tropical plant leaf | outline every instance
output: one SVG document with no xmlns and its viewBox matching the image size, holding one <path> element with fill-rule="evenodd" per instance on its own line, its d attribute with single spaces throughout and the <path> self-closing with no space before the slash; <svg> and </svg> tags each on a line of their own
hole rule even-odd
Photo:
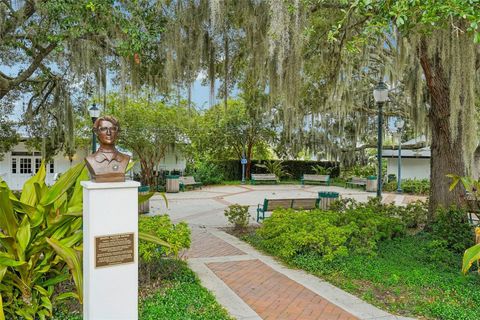
<svg viewBox="0 0 480 320">
<path fill-rule="evenodd" d="M 18 222 L 16 218 L 14 213 L 12 204 L 9 200 L 9 195 L 10 191 L 3 180 L 0 184 L 0 229 L 6 231 L 9 235 L 13 236 L 16 234 L 18 226 Z"/>
<path fill-rule="evenodd" d="M 156 244 L 170 248 L 172 248 L 172 245 L 165 241 L 155 236 L 148 233 L 143 232 L 139 232 L 138 235 L 139 239 L 154 243 Z"/>
<path fill-rule="evenodd" d="M 476 244 L 465 251 L 463 258 L 462 268 L 462 272 L 465 274 L 468 272 L 474 262 L 480 260 L 480 244 Z"/>
<path fill-rule="evenodd" d="M 0 253 L 0 266 L 6 266 L 15 267 L 24 265 L 27 263 L 24 261 L 18 261 Z"/>
<path fill-rule="evenodd" d="M 71 298 L 79 299 L 78 294 L 77 294 L 73 292 L 67 292 L 60 294 L 54 298 L 55 301 L 59 301 Z"/>
<path fill-rule="evenodd" d="M 4 276 L 7 270 L 7 266 L 0 265 L 0 283 L 1 283 Z"/>
<path fill-rule="evenodd" d="M 20 201 L 27 204 L 31 206 L 35 206 L 39 200 L 37 197 L 37 193 L 35 189 L 35 183 L 38 183 L 40 186 L 45 184 L 46 170 L 44 161 L 42 160 L 41 164 L 37 173 L 25 182 L 22 189 L 22 193 L 20 199 Z"/>
<path fill-rule="evenodd" d="M 40 205 L 47 206 L 53 203 L 67 191 L 76 181 L 76 180 L 81 173 L 84 168 L 85 164 L 83 162 L 76 165 L 62 175 L 60 177 L 57 181 L 43 197 L 40 202 Z"/>
<path fill-rule="evenodd" d="M 125 172 L 127 172 L 131 170 L 134 166 L 136 162 L 134 161 L 130 161 L 126 168 Z"/>
<path fill-rule="evenodd" d="M 83 301 L 83 285 L 82 262 L 81 257 L 77 251 L 64 245 L 60 241 L 50 238 L 46 238 L 46 240 L 52 247 L 61 258 L 66 262 L 69 269 L 72 275 L 77 291 L 80 303 L 84 302 Z"/>
<path fill-rule="evenodd" d="M 17 245 L 18 256 L 22 259 L 20 260 L 25 260 L 25 251 L 30 241 L 31 235 L 31 233 L 30 224 L 28 220 L 28 216 L 24 216 L 24 218 L 18 229 L 16 234 L 16 238 L 18 246 Z"/>
<path fill-rule="evenodd" d="M 41 286 L 45 287 L 52 286 L 58 283 L 63 282 L 69 279 L 70 277 L 70 275 L 66 273 L 62 273 L 62 274 L 56 276 L 52 278 L 50 278 L 44 282 L 40 284 Z"/>
<path fill-rule="evenodd" d="M 148 200 L 155 194 L 154 192 L 150 192 L 146 194 L 139 194 L 138 199 L 138 203 L 140 204 L 147 201 Z"/>
<path fill-rule="evenodd" d="M 0 320 L 5 320 L 5 317 L 3 309 L 3 304 L 2 302 L 3 298 L 1 294 L 0 295 Z"/>
<path fill-rule="evenodd" d="M 83 187 L 81 186 L 81 182 L 84 181 L 88 181 L 89 179 L 88 169 L 85 166 L 76 180 L 74 189 L 70 199 L 68 203 L 69 210 L 67 211 L 72 212 L 70 208 L 75 207 L 79 207 L 81 208 L 77 211 L 82 211 L 83 209 Z"/>
</svg>

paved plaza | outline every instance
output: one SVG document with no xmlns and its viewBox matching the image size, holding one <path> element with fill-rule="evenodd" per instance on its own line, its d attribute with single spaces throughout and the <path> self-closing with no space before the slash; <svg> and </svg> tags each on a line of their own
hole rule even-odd
<svg viewBox="0 0 480 320">
<path fill-rule="evenodd" d="M 192 227 L 192 245 L 185 255 L 190 266 L 200 278 L 203 285 L 213 292 L 219 301 L 235 318 L 244 320 L 257 319 L 317 319 L 321 320 L 372 319 L 407 319 L 393 316 L 343 291 L 316 277 L 299 270 L 289 269 L 274 259 L 259 252 L 244 242 L 220 229 L 229 225 L 222 211 L 232 204 L 250 205 L 251 222 L 255 223 L 256 209 L 258 204 L 263 203 L 264 198 L 315 198 L 319 191 L 338 191 L 343 198 L 353 198 L 359 201 L 365 201 L 376 194 L 356 189 L 346 189 L 339 187 L 287 185 L 238 185 L 205 187 L 201 190 L 170 194 L 166 194 L 168 201 L 168 208 L 162 197 L 157 195 L 150 202 L 151 214 L 159 214 L 168 213 L 174 222 L 185 221 Z M 385 194 L 383 198 L 385 202 L 403 205 L 425 197 L 390 194 Z"/>
</svg>

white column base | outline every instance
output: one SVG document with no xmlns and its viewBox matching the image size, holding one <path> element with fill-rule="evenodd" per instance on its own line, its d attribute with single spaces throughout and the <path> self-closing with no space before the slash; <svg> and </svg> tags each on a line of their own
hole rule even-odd
<svg viewBox="0 0 480 320">
<path fill-rule="evenodd" d="M 83 181 L 83 235 L 84 239 L 83 248 L 83 260 L 84 294 L 83 317 L 87 320 L 138 320 L 138 189 L 139 183 L 134 181 L 110 183 L 97 183 L 89 181 Z M 95 257 L 95 237 L 108 236 L 133 233 L 134 253 L 133 262 L 97 267 Z"/>
</svg>

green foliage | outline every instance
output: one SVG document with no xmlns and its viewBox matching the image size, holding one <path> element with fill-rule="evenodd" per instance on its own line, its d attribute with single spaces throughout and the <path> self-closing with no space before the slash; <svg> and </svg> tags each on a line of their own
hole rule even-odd
<svg viewBox="0 0 480 320">
<path fill-rule="evenodd" d="M 233 204 L 228 207 L 228 208 L 224 210 L 224 214 L 227 218 L 230 223 L 233 224 L 236 229 L 243 229 L 247 227 L 249 223 L 249 221 L 250 215 L 248 210 L 250 206 L 246 205 Z"/>
<path fill-rule="evenodd" d="M 256 164 L 257 167 L 263 168 L 267 170 L 269 174 L 274 174 L 277 178 L 281 179 L 281 178 L 286 176 L 290 176 L 290 175 L 285 169 L 282 163 L 282 161 L 278 161 L 272 160 L 273 161 L 268 160 L 261 164 Z"/>
<path fill-rule="evenodd" d="M 377 170 L 376 166 L 372 165 L 360 166 L 362 165 L 356 165 L 349 168 L 344 169 L 342 172 L 342 178 L 348 179 L 352 177 L 366 177 L 377 174 Z"/>
<path fill-rule="evenodd" d="M 62 175 L 52 187 L 45 185 L 46 170 L 43 161 L 39 171 L 25 183 L 21 196 L 17 198 L 9 189 L 6 183 L 0 179 L 0 252 L 0 295 L 3 301 L 3 306 L 0 310 L 0 318 L 4 316 L 9 319 L 44 319 L 52 316 L 52 296 L 56 285 L 73 278 L 77 292 L 66 292 L 54 298 L 58 300 L 74 297 L 82 301 L 83 280 L 81 260 L 82 232 L 82 188 L 79 181 L 88 180 L 88 173 L 83 163 L 76 165 Z"/>
<path fill-rule="evenodd" d="M 220 104 L 211 107 L 203 114 L 195 118 L 195 123 L 188 130 L 188 135 L 192 143 L 188 146 L 187 150 L 195 160 L 217 160 L 240 159 L 244 151 L 247 159 L 251 159 L 258 154 L 266 154 L 268 147 L 267 143 L 275 135 L 270 122 L 269 124 L 267 115 L 262 113 L 255 109 L 255 104 L 247 105 L 244 98 L 237 100 L 229 100 L 227 106 Z"/>
<path fill-rule="evenodd" d="M 331 177 L 337 177 L 339 174 L 339 168 L 335 162 L 321 161 L 288 160 L 284 160 L 282 164 L 285 170 L 290 174 L 290 178 L 298 181 L 305 174 L 314 174 L 313 167 L 316 166 L 326 167 L 330 172 Z M 218 161 L 209 161 L 216 165 L 219 171 L 223 176 L 225 180 L 241 180 L 242 168 L 240 160 L 220 160 Z M 252 168 L 251 173 L 266 173 L 267 169 L 256 166 L 256 164 L 264 162 L 264 160 L 251 160 Z"/>
<path fill-rule="evenodd" d="M 480 311 L 480 295 L 478 289 L 480 278 L 476 275 L 462 276 L 458 270 L 461 256 L 445 249 L 442 244 L 424 232 L 414 236 L 408 236 L 380 242 L 378 246 L 377 254 L 373 256 L 356 253 L 329 262 L 314 254 L 304 254 L 285 261 L 297 268 L 305 270 L 379 307 L 395 314 L 418 318 L 450 320 L 476 320 Z M 254 238 L 250 238 L 252 244 L 258 245 Z"/>
<path fill-rule="evenodd" d="M 330 175 L 333 169 L 333 167 L 326 167 L 319 165 L 314 165 L 316 166 L 312 166 L 312 170 L 318 175 Z"/>
<path fill-rule="evenodd" d="M 168 151 L 179 149 L 184 142 L 182 132 L 183 134 L 184 126 L 188 126 L 188 111 L 185 106 L 167 105 L 162 102 L 156 101 L 152 102 L 147 97 L 143 97 L 121 101 L 119 97 L 115 96 L 110 96 L 110 103 L 116 106 L 114 115 L 116 116 L 121 124 L 121 128 L 122 132 L 119 136 L 119 145 L 133 152 L 135 158 L 138 158 L 141 169 L 142 183 L 144 185 L 155 186 L 154 170 L 158 164 Z"/>
<path fill-rule="evenodd" d="M 215 298 L 208 290 L 201 286 L 200 282 L 196 275 L 189 269 L 184 261 L 164 259 L 162 266 L 163 270 L 170 268 L 172 271 L 170 275 L 166 274 L 163 275 L 164 282 L 162 284 L 163 289 L 140 302 L 139 318 L 143 320 L 155 320 L 159 319 L 180 320 L 188 319 L 195 320 L 230 320 L 231 318 L 225 310 L 216 302 Z M 168 266 L 173 265 L 173 268 Z"/>
<path fill-rule="evenodd" d="M 397 214 L 402 220 L 405 224 L 407 228 L 419 228 L 424 227 L 427 221 L 428 211 L 428 201 L 422 201 L 418 200 L 418 201 L 413 202 L 404 207 L 402 206 L 396 207 Z"/>
<path fill-rule="evenodd" d="M 394 237 L 404 233 L 405 227 L 401 220 L 394 215 L 394 211 L 374 200 L 367 203 L 359 203 L 351 202 L 342 207 L 338 206 L 330 211 L 315 210 L 309 211 L 277 210 L 273 212 L 271 217 L 265 220 L 257 232 L 261 246 L 270 252 L 283 258 L 289 259 L 299 254 L 314 253 L 320 256 L 325 260 L 330 260 L 340 256 L 346 256 L 350 252 L 360 252 L 371 254 L 375 252 L 378 241 Z"/>
<path fill-rule="evenodd" d="M 201 181 L 205 185 L 209 185 L 218 184 L 222 182 L 224 178 L 222 173 L 219 169 L 214 163 L 208 162 L 200 162 L 197 167 L 194 174 L 196 181 Z"/>
<path fill-rule="evenodd" d="M 139 299 L 139 319 L 146 320 L 158 320 L 162 319 L 175 320 L 193 319 L 204 320 L 231 320 L 228 314 L 216 301 L 214 296 L 206 289 L 201 284 L 198 278 L 188 267 L 185 261 L 174 259 L 160 259 L 150 263 L 154 273 L 154 281 L 158 286 L 154 293 L 148 295 L 147 297 Z M 75 315 L 68 311 L 60 309 L 55 311 L 54 320 L 82 320 L 82 315 Z M 140 282 L 140 291 L 146 290 L 144 283 Z"/>
<path fill-rule="evenodd" d="M 466 249 L 474 244 L 474 234 L 472 226 L 468 222 L 466 212 L 459 208 L 452 207 L 448 209 L 441 208 L 437 210 L 436 218 L 432 226 L 432 233 L 436 239 L 441 240 L 446 242 L 447 248 L 455 252 L 461 253 Z"/>
<path fill-rule="evenodd" d="M 403 192 L 409 194 L 424 195 L 428 195 L 430 190 L 430 180 L 426 179 L 402 179 L 401 186 Z M 397 181 L 395 180 L 384 185 L 384 190 L 390 192 L 397 191 Z"/>
<path fill-rule="evenodd" d="M 169 247 L 164 246 L 148 241 L 140 239 L 139 244 L 139 256 L 143 261 L 148 263 L 159 258 L 172 255 L 176 257 L 181 249 L 185 249 L 190 247 L 191 240 L 190 237 L 190 230 L 188 226 L 184 221 L 177 224 L 172 223 L 168 215 L 157 215 L 150 217 L 139 216 L 139 232 L 152 235 L 168 243 Z"/>
</svg>

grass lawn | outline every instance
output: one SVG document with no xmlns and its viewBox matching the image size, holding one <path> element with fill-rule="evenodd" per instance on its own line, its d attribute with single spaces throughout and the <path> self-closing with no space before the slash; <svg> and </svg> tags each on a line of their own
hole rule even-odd
<svg viewBox="0 0 480 320">
<path fill-rule="evenodd" d="M 456 255 L 442 248 L 437 241 L 431 240 L 427 234 L 413 236 L 409 236 L 380 243 L 377 255 L 371 256 L 356 254 L 328 263 L 322 261 L 321 257 L 313 255 L 303 255 L 297 256 L 285 262 L 289 265 L 305 270 L 322 278 L 335 285 L 383 309 L 399 315 L 420 317 L 445 320 L 456 319 L 480 319 L 480 276 L 474 273 L 465 276 L 460 273 L 461 255 Z M 262 249 L 261 240 L 253 234 L 243 238 L 256 247 Z"/>
<path fill-rule="evenodd" d="M 168 320 L 230 320 L 232 319 L 225 310 L 217 303 L 215 298 L 208 290 L 201 286 L 200 282 L 196 275 L 190 270 L 184 261 L 166 260 L 162 262 L 165 268 L 169 270 L 169 274 L 163 274 L 161 279 L 158 279 L 153 285 L 158 287 L 153 292 L 150 288 L 145 298 L 141 298 L 139 302 L 139 319 L 144 320 L 159 320 L 163 319 Z M 82 315 L 72 315 L 72 312 L 55 312 L 54 320 L 82 320 Z"/>
</svg>

